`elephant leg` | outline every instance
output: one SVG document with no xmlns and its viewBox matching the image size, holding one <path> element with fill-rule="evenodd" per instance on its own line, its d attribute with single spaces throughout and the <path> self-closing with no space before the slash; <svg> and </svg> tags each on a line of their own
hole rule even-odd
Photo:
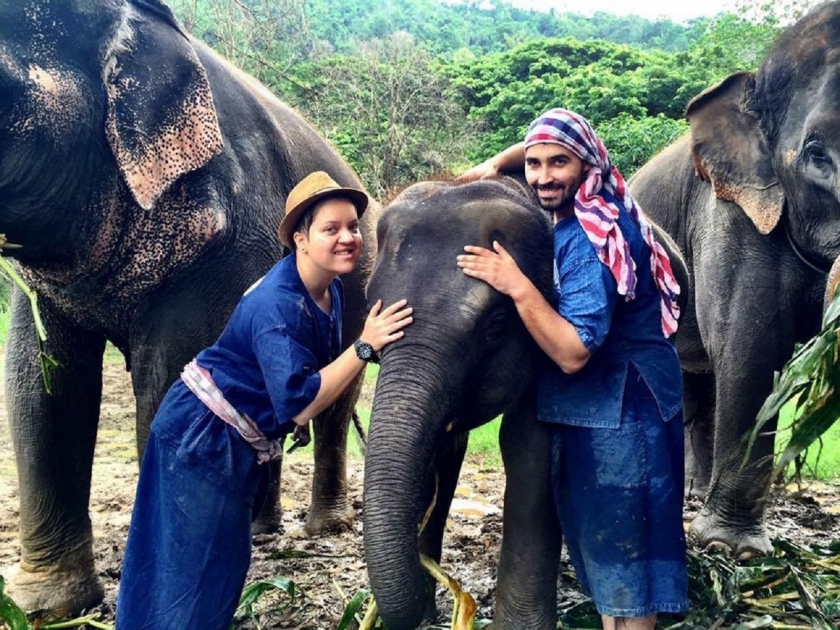
<svg viewBox="0 0 840 630">
<path fill-rule="evenodd" d="M 686 496 L 701 498 L 707 494 L 712 473 L 713 461 L 713 438 L 715 403 L 714 374 L 695 374 L 684 372 L 685 430 L 685 442 Z"/>
<path fill-rule="evenodd" d="M 767 424 L 747 457 L 746 442 L 753 428 L 758 410 L 772 389 L 773 370 L 782 366 L 783 358 L 774 363 L 771 351 L 756 342 L 752 348 L 743 343 L 738 350 L 726 347 L 715 358 L 715 411 L 712 479 L 703 509 L 690 526 L 691 537 L 702 547 L 723 547 L 742 558 L 773 553 L 764 525 L 765 504 L 773 462 L 776 421 Z M 770 332 L 752 337 L 770 337 L 769 342 L 778 348 L 784 345 Z M 749 338 L 741 335 L 736 338 L 742 341 Z M 787 348 L 792 349 L 792 339 Z"/>
<path fill-rule="evenodd" d="M 6 355 L 6 381 L 10 431 L 17 462 L 20 499 L 20 526 L 21 560 L 7 575 L 7 593 L 25 610 L 45 609 L 69 616 L 98 604 L 104 593 L 94 566 L 92 526 L 88 512 L 93 459 L 102 389 L 102 364 L 105 342 L 103 337 L 72 327 L 43 304 L 41 309 L 49 334 L 44 351 L 62 364 L 51 373 L 51 394 L 46 391 L 42 376 L 32 316 L 28 301 L 19 291 L 14 291 L 12 321 Z"/>
<path fill-rule="evenodd" d="M 252 535 L 269 534 L 279 531 L 282 524 L 282 508 L 280 500 L 282 465 L 283 458 L 282 456 L 263 465 L 267 468 L 266 474 L 267 476 L 265 489 L 261 496 L 260 506 L 255 504 L 256 511 L 252 525 Z"/>
<path fill-rule="evenodd" d="M 426 525 L 420 536 L 418 546 L 420 553 L 440 562 L 442 555 L 443 536 L 450 508 L 455 492 L 468 444 L 468 433 L 462 433 L 444 444 L 437 452 L 435 458 L 436 480 L 430 478 L 429 502 L 437 489 L 437 494 L 434 507 Z M 436 582 L 429 576 L 427 582 L 427 602 L 424 617 L 428 622 L 436 621 L 438 613 L 435 598 Z"/>
<path fill-rule="evenodd" d="M 492 625 L 493 630 L 534 629 L 555 629 L 557 624 L 556 595 L 561 543 L 561 533 L 556 513 L 551 486 L 551 449 L 552 439 L 549 426 L 537 421 L 533 388 L 516 406 L 505 412 L 500 434 L 500 443 L 505 466 L 506 480 L 502 547 L 499 561 L 495 616 Z"/>
<path fill-rule="evenodd" d="M 361 388 L 363 372 L 337 401 L 314 420 L 315 439 L 314 444 L 314 469 L 311 502 L 305 525 L 306 533 L 314 535 L 331 531 L 341 531 L 351 528 L 354 517 L 354 511 L 347 494 L 346 463 L 347 437 L 350 423 Z"/>
</svg>

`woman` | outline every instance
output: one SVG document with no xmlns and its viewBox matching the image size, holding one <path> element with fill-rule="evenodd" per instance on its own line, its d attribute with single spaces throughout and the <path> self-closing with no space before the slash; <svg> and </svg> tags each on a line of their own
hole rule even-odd
<svg viewBox="0 0 840 630">
<path fill-rule="evenodd" d="M 332 404 L 384 345 L 400 338 L 412 319 L 404 299 L 381 311 L 381 301 L 372 307 L 359 340 L 344 352 L 340 352 L 343 298 L 339 276 L 355 269 L 363 245 L 358 223 L 369 202 L 365 192 L 338 186 L 325 172 L 314 172 L 290 191 L 279 233 L 282 243 L 294 250 L 245 293 L 217 342 L 199 353 L 167 393 L 155 417 L 145 451 L 123 565 L 116 621 L 118 630 L 176 628 L 227 629 L 232 620 L 250 563 L 252 506 L 263 470 L 260 465 L 282 454 L 283 437 L 306 426 L 310 419 Z"/>
</svg>

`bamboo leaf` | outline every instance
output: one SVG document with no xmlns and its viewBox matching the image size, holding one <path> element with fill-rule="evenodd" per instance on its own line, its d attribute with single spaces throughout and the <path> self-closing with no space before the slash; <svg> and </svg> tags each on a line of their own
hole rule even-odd
<svg viewBox="0 0 840 630">
<path fill-rule="evenodd" d="M 799 420 L 795 422 L 788 444 L 778 460 L 773 472 L 774 478 L 778 477 L 791 462 L 825 433 L 837 420 L 840 411 L 838 407 L 839 401 L 835 401 L 829 406 L 825 405 L 803 414 Z"/>
<path fill-rule="evenodd" d="M 278 577 L 259 581 L 247 585 L 243 591 L 236 612 L 236 616 L 244 616 L 253 617 L 253 607 L 256 602 L 267 593 L 277 590 L 284 592 L 291 598 L 291 602 L 294 603 L 296 593 L 295 584 L 291 579 L 283 577 Z"/>
<path fill-rule="evenodd" d="M 28 624 L 25 613 L 15 604 L 15 602 L 4 593 L 5 584 L 4 579 L 0 575 L 0 620 L 9 626 L 10 630 L 28 630 Z"/>
<path fill-rule="evenodd" d="M 342 616 L 337 628 L 337 630 L 346 630 L 354 620 L 356 616 L 360 611 L 365 601 L 370 594 L 370 589 L 362 589 L 355 594 L 345 608 Z"/>
<path fill-rule="evenodd" d="M 824 328 L 828 328 L 834 325 L 840 317 L 840 291 L 837 291 L 831 300 L 825 311 L 822 324 Z"/>
</svg>

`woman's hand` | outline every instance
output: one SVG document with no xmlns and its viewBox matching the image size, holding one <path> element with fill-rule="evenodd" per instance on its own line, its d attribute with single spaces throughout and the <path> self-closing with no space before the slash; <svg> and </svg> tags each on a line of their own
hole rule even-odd
<svg viewBox="0 0 840 630">
<path fill-rule="evenodd" d="M 378 353 L 384 346 L 404 336 L 403 328 L 413 321 L 411 315 L 413 308 L 406 307 L 407 299 L 400 300 L 382 310 L 382 302 L 380 298 L 372 307 L 366 320 L 360 339 L 373 347 L 374 351 Z"/>
<path fill-rule="evenodd" d="M 524 290 L 531 282 L 522 272 L 513 258 L 498 242 L 494 241 L 493 246 L 494 251 L 475 246 L 465 246 L 464 250 L 469 253 L 457 256 L 457 263 L 466 275 L 485 281 L 498 291 L 515 299 L 515 292 Z"/>
</svg>

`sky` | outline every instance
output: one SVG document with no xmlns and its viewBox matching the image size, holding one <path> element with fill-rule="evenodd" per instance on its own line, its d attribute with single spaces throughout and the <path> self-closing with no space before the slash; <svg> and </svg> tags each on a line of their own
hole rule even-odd
<svg viewBox="0 0 840 630">
<path fill-rule="evenodd" d="M 553 8 L 559 11 L 589 15 L 599 11 L 621 15 L 633 14 L 650 19 L 666 17 L 676 22 L 702 16 L 712 16 L 723 11 L 733 11 L 737 0 L 582 0 L 508 0 L 515 6 L 543 11 Z"/>
</svg>

